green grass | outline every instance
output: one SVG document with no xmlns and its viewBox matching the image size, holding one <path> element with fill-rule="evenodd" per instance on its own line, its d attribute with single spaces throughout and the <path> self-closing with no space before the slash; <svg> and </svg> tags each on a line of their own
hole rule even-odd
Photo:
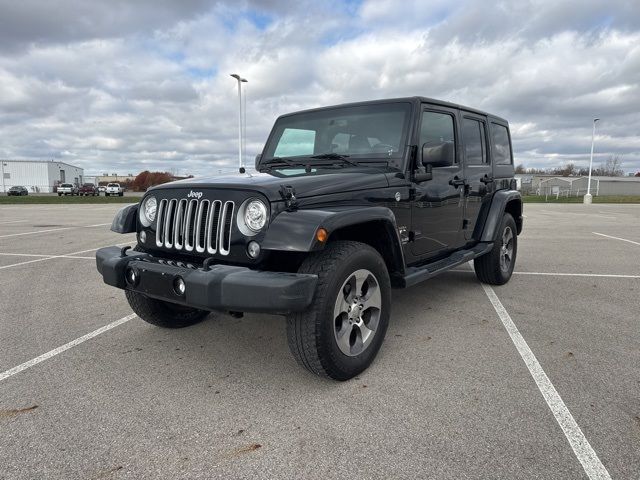
<svg viewBox="0 0 640 480">
<path fill-rule="evenodd" d="M 0 205 L 5 204 L 94 204 L 117 203 L 137 203 L 141 197 L 133 196 L 113 197 L 97 196 L 99 197 L 87 196 L 73 196 L 41 195 L 17 196 L 8 196 L 4 195 L 0 197 Z"/>
<path fill-rule="evenodd" d="M 555 196 L 549 195 L 545 201 L 545 196 L 524 195 L 523 198 L 523 202 L 528 203 L 583 203 L 583 194 L 577 197 L 573 196 L 568 198 L 566 197 L 555 198 Z M 636 195 L 630 196 L 593 196 L 592 199 L 593 203 L 640 203 L 640 196 Z"/>
</svg>

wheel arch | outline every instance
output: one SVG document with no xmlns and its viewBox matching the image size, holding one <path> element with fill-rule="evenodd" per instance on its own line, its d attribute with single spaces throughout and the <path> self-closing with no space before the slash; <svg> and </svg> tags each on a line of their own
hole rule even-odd
<svg viewBox="0 0 640 480">
<path fill-rule="evenodd" d="M 388 207 L 374 207 L 340 208 L 322 210 L 302 210 L 280 213 L 270 225 L 262 245 L 263 250 L 291 252 L 310 252 L 322 250 L 330 242 L 338 240 L 348 240 L 362 242 L 377 250 L 383 258 L 392 278 L 404 274 L 404 260 L 401 242 L 398 233 L 394 214 Z M 324 242 L 319 242 L 316 238 L 316 233 L 320 227 L 328 232 L 328 239 Z"/>
<path fill-rule="evenodd" d="M 520 234 L 523 228 L 522 207 L 522 201 L 520 192 L 513 190 L 502 190 L 495 193 L 488 213 L 485 221 L 480 239 L 480 241 L 489 242 L 494 240 L 500 225 L 503 216 L 505 212 L 511 214 L 516 224 L 517 233 Z"/>
</svg>

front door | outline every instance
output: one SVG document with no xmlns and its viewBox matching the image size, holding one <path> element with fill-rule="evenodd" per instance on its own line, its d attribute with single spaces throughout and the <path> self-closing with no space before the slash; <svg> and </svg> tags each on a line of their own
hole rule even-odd
<svg viewBox="0 0 640 480">
<path fill-rule="evenodd" d="M 462 166 L 457 120 L 457 110 L 452 108 L 425 106 L 422 112 L 418 146 L 418 157 L 422 159 L 422 146 L 426 144 L 434 152 L 447 152 L 441 157 L 451 161 L 434 162 L 432 166 L 432 179 L 414 184 L 415 194 L 412 206 L 412 223 L 413 241 L 411 245 L 411 252 L 415 257 L 426 258 L 438 256 L 459 247 L 461 243 L 461 232 L 464 202 L 464 174 Z"/>
<path fill-rule="evenodd" d="M 486 118 L 480 115 L 470 113 L 462 111 L 461 116 L 462 136 L 464 148 L 464 173 L 466 181 L 466 192 L 463 227 L 465 240 L 471 240 L 479 216 L 484 203 L 490 201 L 493 186 L 492 167 L 489 161 L 488 148 L 488 140 Z"/>
</svg>

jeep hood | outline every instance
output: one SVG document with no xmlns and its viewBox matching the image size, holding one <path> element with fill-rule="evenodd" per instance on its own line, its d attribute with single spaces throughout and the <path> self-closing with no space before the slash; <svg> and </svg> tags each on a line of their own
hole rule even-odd
<svg viewBox="0 0 640 480">
<path fill-rule="evenodd" d="M 280 193 L 281 186 L 290 186 L 294 188 L 297 199 L 352 191 L 384 188 L 388 186 L 387 175 L 391 170 L 385 167 L 350 167 L 348 168 L 339 168 L 323 169 L 309 174 L 287 175 L 287 170 L 265 173 L 239 173 L 206 177 L 192 178 L 164 184 L 154 187 L 149 190 L 182 189 L 188 188 L 194 191 L 205 191 L 209 189 L 225 189 L 257 191 L 263 194 L 271 201 L 277 201 L 282 200 Z"/>
</svg>

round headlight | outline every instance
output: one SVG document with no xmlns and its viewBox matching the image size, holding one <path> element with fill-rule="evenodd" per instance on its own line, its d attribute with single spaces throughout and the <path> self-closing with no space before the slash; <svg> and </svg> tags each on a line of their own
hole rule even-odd
<svg viewBox="0 0 640 480">
<path fill-rule="evenodd" d="M 237 215 L 237 225 L 240 231 L 246 236 L 255 236 L 264 228 L 268 220 L 268 207 L 263 201 L 253 198 L 245 201 L 238 210 Z"/>
<path fill-rule="evenodd" d="M 258 232 L 265 226 L 267 219 L 267 209 L 265 204 L 259 200 L 251 200 L 245 207 L 244 219 L 246 226 L 254 232 Z"/>
<path fill-rule="evenodd" d="M 139 217 L 142 224 L 147 227 L 151 225 L 156 218 L 157 206 L 157 201 L 155 197 L 151 196 L 145 199 L 140 209 L 140 213 Z"/>
</svg>

